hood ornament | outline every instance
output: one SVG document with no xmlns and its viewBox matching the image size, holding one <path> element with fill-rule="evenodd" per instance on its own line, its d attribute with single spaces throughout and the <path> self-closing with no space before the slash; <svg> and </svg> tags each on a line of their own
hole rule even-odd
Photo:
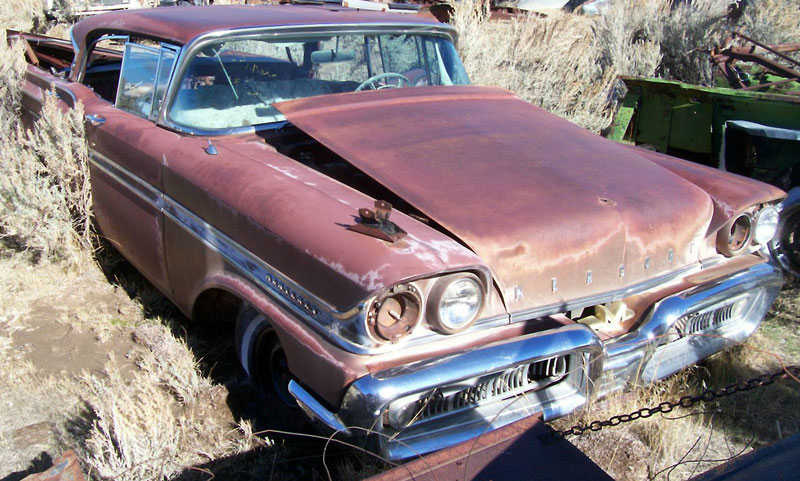
<svg viewBox="0 0 800 481">
<path fill-rule="evenodd" d="M 356 224 L 347 226 L 348 230 L 354 231 L 389 242 L 395 243 L 407 235 L 407 233 L 389 219 L 392 207 L 388 202 L 380 200 L 376 200 L 374 206 L 374 210 L 363 208 L 358 209 L 359 217 Z"/>
</svg>

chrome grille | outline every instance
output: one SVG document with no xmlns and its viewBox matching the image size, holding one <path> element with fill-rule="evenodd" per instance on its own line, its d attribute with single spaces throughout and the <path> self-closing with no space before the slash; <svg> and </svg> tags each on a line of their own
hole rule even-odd
<svg viewBox="0 0 800 481">
<path fill-rule="evenodd" d="M 482 378 L 476 385 L 445 396 L 441 389 L 437 389 L 430 395 L 417 401 L 416 411 L 418 420 L 430 418 L 472 407 L 482 403 L 499 400 L 537 390 L 554 384 L 566 377 L 568 370 L 568 361 L 567 356 L 559 356 L 526 364 L 492 375 Z"/>
<path fill-rule="evenodd" d="M 673 328 L 677 333 L 680 338 L 707 330 L 718 326 L 732 319 L 736 303 L 732 302 L 716 308 L 702 312 L 697 312 L 686 315 L 682 317 L 674 324 Z"/>
</svg>

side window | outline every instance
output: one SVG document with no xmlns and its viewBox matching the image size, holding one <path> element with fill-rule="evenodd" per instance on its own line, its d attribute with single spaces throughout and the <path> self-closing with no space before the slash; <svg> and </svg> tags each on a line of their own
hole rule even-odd
<svg viewBox="0 0 800 481">
<path fill-rule="evenodd" d="M 160 48 L 136 43 L 127 43 L 125 47 L 116 102 L 116 107 L 144 118 L 154 118 L 159 110 L 177 55 L 177 50 L 171 47 L 164 46 Z"/>
<path fill-rule="evenodd" d="M 128 38 L 124 36 L 111 35 L 100 38 L 89 48 L 90 52 L 83 78 L 83 83 L 91 88 L 102 98 L 112 103 L 115 102 L 118 86 L 123 53 L 123 47 Z"/>
</svg>

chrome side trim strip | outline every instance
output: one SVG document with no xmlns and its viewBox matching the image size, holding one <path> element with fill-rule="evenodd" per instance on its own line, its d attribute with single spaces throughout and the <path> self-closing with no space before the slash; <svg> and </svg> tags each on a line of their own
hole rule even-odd
<svg viewBox="0 0 800 481">
<path fill-rule="evenodd" d="M 164 211 L 164 197 L 161 192 L 125 169 L 115 164 L 106 157 L 96 151 L 90 149 L 89 160 L 92 165 L 124 186 L 134 194 L 160 211 Z"/>
<path fill-rule="evenodd" d="M 333 323 L 333 315 L 341 313 L 325 303 L 255 256 L 221 232 L 195 215 L 176 201 L 93 149 L 90 153 L 90 163 L 98 169 L 128 189 L 138 197 L 163 213 L 184 229 L 239 269 L 285 307 L 318 328 L 326 337 L 334 339 L 342 347 L 352 352 L 370 353 L 362 347 L 344 339 L 332 337 L 322 328 Z"/>
</svg>

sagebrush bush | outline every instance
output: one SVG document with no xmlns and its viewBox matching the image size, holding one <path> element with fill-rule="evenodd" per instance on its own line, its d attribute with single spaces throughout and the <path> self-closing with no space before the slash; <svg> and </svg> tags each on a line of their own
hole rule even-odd
<svg viewBox="0 0 800 481">
<path fill-rule="evenodd" d="M 83 110 L 81 105 L 65 112 L 59 106 L 55 90 L 45 94 L 40 118 L 30 130 L 24 128 L 19 117 L 21 86 L 24 79 L 25 63 L 21 46 L 8 47 L 4 42 L 0 47 L 0 119 L 5 127 L 0 133 L 0 148 L 4 154 L 0 159 L 0 169 L 4 173 L 0 178 L 0 237 L 17 249 L 31 251 L 38 258 L 62 261 L 68 266 L 78 266 L 88 261 L 94 242 L 92 223 L 92 202 L 88 166 L 88 150 L 84 135 Z"/>
<path fill-rule="evenodd" d="M 800 41 L 800 3 L 796 0 L 759 0 L 750 2 L 741 21 L 740 30 L 747 35 L 755 39 L 768 44 L 787 43 L 796 43 Z"/>
<path fill-rule="evenodd" d="M 136 354 L 138 369 L 124 375 L 113 359 L 105 367 L 105 376 L 84 375 L 82 380 L 85 388 L 81 395 L 91 412 L 92 424 L 81 450 L 83 459 L 101 479 L 128 480 L 132 481 L 172 479 L 191 466 L 217 459 L 240 454 L 272 443 L 255 435 L 249 421 L 244 420 L 235 425 L 229 425 L 216 416 L 205 416 L 204 412 L 215 399 L 215 386 L 199 372 L 194 355 L 183 341 L 177 339 L 161 324 L 144 324 L 136 329 L 133 336 L 149 348 L 144 352 Z"/>
<path fill-rule="evenodd" d="M 11 29 L 21 31 L 30 31 L 37 27 L 45 22 L 45 14 L 43 8 L 43 4 L 41 0 L 3 0 L 0 4 L 0 28 L 5 29 Z M 5 41 L 5 37 L 1 40 Z"/>
<path fill-rule="evenodd" d="M 459 33 L 459 47 L 472 80 L 478 84 L 499 86 L 513 91 L 524 99 L 594 131 L 600 131 L 610 123 L 615 107 L 615 80 L 618 75 L 652 76 L 660 61 L 658 37 L 651 19 L 656 18 L 663 2 L 645 2 L 643 9 L 632 9 L 630 5 L 638 0 L 620 0 L 612 4 L 607 14 L 597 18 L 564 13 L 543 17 L 528 15 L 519 16 L 508 22 L 489 22 L 485 8 L 478 3 L 468 1 L 456 3 L 454 7 L 454 25 Z"/>
</svg>

